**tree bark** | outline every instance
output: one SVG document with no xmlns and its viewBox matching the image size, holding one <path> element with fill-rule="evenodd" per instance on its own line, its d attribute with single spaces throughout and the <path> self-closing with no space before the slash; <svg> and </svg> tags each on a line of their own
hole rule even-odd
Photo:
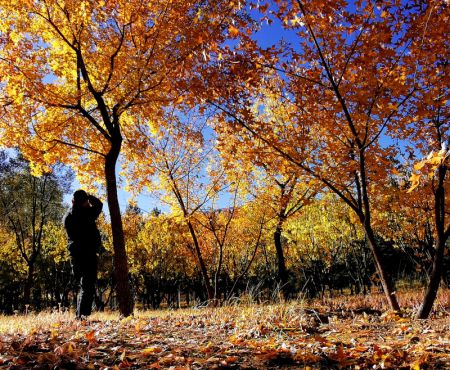
<svg viewBox="0 0 450 370">
<path fill-rule="evenodd" d="M 25 305 L 30 304 L 31 300 L 31 289 L 33 285 L 34 266 L 34 262 L 29 262 L 27 265 L 28 268 L 27 277 L 24 288 L 24 303 Z"/>
<path fill-rule="evenodd" d="M 430 278 L 422 303 L 416 315 L 417 319 L 427 319 L 431 311 L 438 291 L 442 276 L 445 246 L 448 238 L 448 232 L 445 228 L 445 192 L 444 183 L 447 171 L 446 166 L 440 166 L 438 172 L 438 185 L 434 195 L 434 210 L 435 214 L 434 219 L 437 237 L 436 240 L 436 246 Z"/>
<path fill-rule="evenodd" d="M 208 300 L 213 301 L 214 299 L 214 290 L 210 282 L 209 275 L 206 266 L 202 257 L 201 251 L 199 246 L 198 239 L 195 232 L 194 228 L 190 221 L 188 220 L 187 222 L 190 233 L 192 237 L 197 258 L 205 286 L 207 292 Z"/>
<path fill-rule="evenodd" d="M 279 281 L 281 284 L 281 291 L 285 299 L 287 299 L 289 294 L 288 279 L 288 274 L 285 262 L 284 252 L 283 250 L 281 236 L 282 236 L 283 220 L 279 220 L 277 226 L 273 235 L 276 252 L 277 256 L 278 276 Z"/>
<path fill-rule="evenodd" d="M 358 197 L 359 217 L 361 223 L 364 228 L 367 239 L 374 258 L 375 263 L 384 292 L 389 304 L 390 308 L 395 311 L 400 311 L 400 307 L 397 299 L 394 282 L 391 275 L 387 270 L 385 266 L 385 259 L 376 240 L 372 227 L 371 218 L 371 210 L 368 191 L 367 189 L 368 185 L 365 151 L 360 145 L 359 152 L 360 182 L 358 181 L 358 177 L 356 177 Z"/>
<path fill-rule="evenodd" d="M 437 296 L 437 294 L 441 280 L 443 268 L 442 269 L 443 264 L 445 245 L 445 241 L 441 242 L 439 239 L 437 246 L 435 255 L 433 259 L 432 269 L 429 282 L 421 305 L 416 316 L 419 319 L 424 319 L 428 318 L 433 306 L 435 300 Z"/>
<path fill-rule="evenodd" d="M 363 222 L 366 236 L 368 240 L 369 246 L 372 252 L 377 270 L 379 275 L 383 290 L 386 296 L 391 309 L 395 311 L 399 311 L 400 307 L 398 302 L 394 285 L 390 274 L 387 272 L 384 259 L 378 244 L 376 240 L 371 226 L 367 225 Z"/>
<path fill-rule="evenodd" d="M 130 316 L 133 312 L 134 303 L 131 294 L 129 279 L 128 263 L 125 246 L 125 241 L 121 214 L 118 199 L 116 173 L 116 165 L 121 146 L 121 139 L 111 143 L 111 148 L 105 159 L 105 172 L 107 195 L 107 199 L 111 222 L 114 256 L 114 265 L 116 281 L 116 288 L 118 299 L 120 313 L 124 316 Z"/>
</svg>

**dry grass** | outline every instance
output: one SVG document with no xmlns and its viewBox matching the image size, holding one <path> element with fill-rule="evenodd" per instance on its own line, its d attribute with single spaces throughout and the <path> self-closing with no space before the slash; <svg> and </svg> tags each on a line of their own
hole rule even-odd
<svg viewBox="0 0 450 370">
<path fill-rule="evenodd" d="M 308 301 L 302 300 L 277 304 L 256 304 L 250 299 L 216 308 L 207 307 L 176 310 L 136 311 L 133 317 L 121 318 L 117 312 L 100 312 L 92 314 L 87 321 L 74 321 L 74 313 L 57 311 L 15 316 L 0 316 L 0 368 L 13 368 L 17 370 L 36 368 L 107 369 L 134 368 L 190 369 L 233 368 L 257 369 L 261 368 L 360 369 L 366 368 L 387 369 L 450 368 L 450 290 L 441 290 L 432 317 L 428 320 L 414 320 L 412 316 L 421 299 L 420 291 L 401 293 L 399 297 L 403 305 L 409 304 L 401 316 L 387 310 L 382 295 L 376 293 L 366 297 L 340 297 Z"/>
<path fill-rule="evenodd" d="M 353 310 L 361 308 L 370 308 L 382 311 L 387 311 L 389 308 L 383 293 L 372 293 L 368 295 L 338 296 L 332 298 L 328 298 L 311 300 L 308 304 L 309 305 L 322 310 L 330 311 L 334 311 L 345 310 L 343 311 Z M 405 312 L 412 315 L 419 308 L 424 294 L 422 290 L 398 291 L 398 297 L 400 305 Z M 440 289 L 434 305 L 434 314 L 441 314 L 446 312 L 450 313 L 450 289 Z"/>
<path fill-rule="evenodd" d="M 311 315 L 311 310 L 318 313 L 341 316 L 350 313 L 355 310 L 367 308 L 384 312 L 389 311 L 382 293 L 373 293 L 366 296 L 360 295 L 308 300 L 297 300 L 286 303 L 272 304 L 257 304 L 247 298 L 244 303 L 235 303 L 216 308 L 205 307 L 201 308 L 188 308 L 176 310 L 165 309 L 157 310 L 135 311 L 133 319 L 138 321 L 153 318 L 159 318 L 175 320 L 205 315 L 215 321 L 224 323 L 233 321 L 237 327 L 244 328 L 257 326 L 264 322 L 269 323 L 273 322 L 280 323 L 287 327 L 305 324 L 306 317 L 310 316 L 305 314 L 305 310 Z M 74 324 L 74 312 L 65 310 L 55 310 L 23 315 L 5 316 L 0 314 L 0 334 L 26 334 L 54 328 L 66 324 Z M 399 301 L 404 310 L 404 314 L 411 317 L 418 308 L 422 298 L 422 292 L 418 291 L 399 292 Z M 450 316 L 450 289 L 441 289 L 435 303 L 432 318 Z M 117 311 L 107 311 L 103 312 L 95 312 L 89 317 L 89 321 L 96 322 L 119 322 L 123 320 Z"/>
</svg>

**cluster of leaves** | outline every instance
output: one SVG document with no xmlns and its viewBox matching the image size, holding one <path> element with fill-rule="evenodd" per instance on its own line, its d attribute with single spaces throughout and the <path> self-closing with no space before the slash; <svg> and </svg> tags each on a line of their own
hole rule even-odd
<svg viewBox="0 0 450 370">
<path fill-rule="evenodd" d="M 415 164 L 413 168 L 414 172 L 411 176 L 409 180 L 411 182 L 411 186 L 408 190 L 408 192 L 411 192 L 420 185 L 421 181 L 423 182 L 423 178 L 431 180 L 433 179 L 438 168 L 447 165 L 446 162 L 450 153 L 447 149 L 444 143 L 443 146 L 438 152 L 431 151 L 426 158 L 419 161 Z"/>
<path fill-rule="evenodd" d="M 312 369 L 325 367 L 331 369 L 360 368 L 407 369 L 446 368 L 449 364 L 449 341 L 448 311 L 442 308 L 433 320 L 418 322 L 391 312 L 382 312 L 364 305 L 368 301 L 356 300 L 334 311 L 332 307 L 339 307 L 339 301 L 327 308 L 318 300 L 307 306 L 300 302 L 270 306 L 230 306 L 222 308 L 155 312 L 138 312 L 134 318 L 119 319 L 106 314 L 96 315 L 88 321 L 73 321 L 66 313 L 40 314 L 40 321 L 33 317 L 7 318 L 11 322 L 40 322 L 39 326 L 18 329 L 14 327 L 7 330 L 2 326 L 0 340 L 0 366 L 18 369 L 55 367 L 76 369 L 169 368 L 174 369 L 241 368 L 246 369 L 303 367 Z M 446 290 L 440 299 L 445 302 L 449 298 Z M 407 295 L 402 295 L 401 299 L 409 299 Z"/>
</svg>

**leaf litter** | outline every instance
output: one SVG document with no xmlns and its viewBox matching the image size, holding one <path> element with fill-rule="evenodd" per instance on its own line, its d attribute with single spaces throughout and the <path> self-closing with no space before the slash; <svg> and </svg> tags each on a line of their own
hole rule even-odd
<svg viewBox="0 0 450 370">
<path fill-rule="evenodd" d="M 134 317 L 122 319 L 106 315 L 96 314 L 90 320 L 78 321 L 64 317 L 48 326 L 42 326 L 25 333 L 6 333 L 0 335 L 0 369 L 100 369 L 104 370 L 131 369 L 365 369 L 450 369 L 450 323 L 448 311 L 441 312 L 439 317 L 420 321 L 388 311 L 378 314 L 371 311 L 345 311 L 327 312 L 319 308 L 307 309 L 299 302 L 275 305 L 232 306 L 217 308 L 189 309 L 174 311 L 155 311 L 137 312 Z M 11 317 L 12 321 L 21 317 Z"/>
</svg>

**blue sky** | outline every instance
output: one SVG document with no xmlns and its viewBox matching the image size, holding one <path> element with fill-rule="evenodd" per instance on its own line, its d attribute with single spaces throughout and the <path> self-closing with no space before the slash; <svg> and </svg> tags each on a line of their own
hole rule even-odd
<svg viewBox="0 0 450 370">
<path fill-rule="evenodd" d="M 145 192 L 138 196 L 136 200 L 140 209 L 145 213 L 149 213 L 155 208 L 165 211 L 167 210 L 167 207 L 159 200 L 155 197 Z M 125 182 L 121 180 L 118 185 L 118 195 L 121 212 L 125 211 L 129 201 L 132 197 L 128 192 L 124 190 Z M 65 194 L 64 201 L 69 207 L 71 204 L 72 194 L 76 190 L 82 188 L 79 182 L 75 179 L 72 185 L 72 193 Z M 104 205 L 104 212 L 108 214 L 108 211 L 106 197 L 106 192 L 101 192 L 103 193 L 93 195 L 97 196 L 103 201 Z M 123 186 L 120 185 L 123 183 Z"/>
</svg>

